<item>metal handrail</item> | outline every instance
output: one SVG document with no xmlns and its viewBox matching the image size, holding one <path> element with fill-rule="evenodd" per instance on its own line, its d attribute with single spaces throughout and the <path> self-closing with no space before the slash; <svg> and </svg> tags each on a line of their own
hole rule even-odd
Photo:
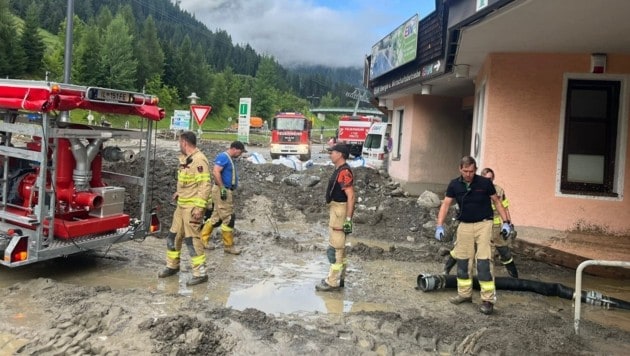
<svg viewBox="0 0 630 356">
<path fill-rule="evenodd" d="M 581 263 L 580 263 L 576 270 L 576 277 L 574 298 L 575 302 L 574 311 L 574 327 L 576 335 L 579 334 L 579 328 L 581 307 L 582 295 L 582 273 L 585 268 L 589 266 L 594 265 L 617 267 L 630 268 L 630 262 L 626 261 L 617 261 L 595 260 L 587 260 Z"/>
</svg>

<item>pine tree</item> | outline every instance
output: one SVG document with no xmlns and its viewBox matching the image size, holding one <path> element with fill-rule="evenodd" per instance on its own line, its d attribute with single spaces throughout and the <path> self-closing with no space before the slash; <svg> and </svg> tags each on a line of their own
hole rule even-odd
<svg viewBox="0 0 630 356">
<path fill-rule="evenodd" d="M 21 37 L 21 46 L 24 52 L 26 60 L 25 63 L 25 72 L 31 76 L 41 76 L 42 72 L 42 58 L 43 60 L 45 46 L 42 38 L 39 34 L 39 9 L 33 2 L 28 9 Z"/>
<path fill-rule="evenodd" d="M 19 78 L 24 74 L 24 70 L 26 63 L 24 52 L 19 42 L 19 36 L 16 36 L 17 31 L 17 27 L 9 8 L 8 0 L 0 0 L 0 77 L 8 77 Z"/>
<path fill-rule="evenodd" d="M 122 15 L 116 15 L 108 26 L 102 39 L 102 46 L 100 52 L 101 63 L 100 63 L 103 82 L 103 86 L 119 89 L 139 90 L 135 88 L 137 62 L 133 56 L 133 49 L 132 44 L 133 38 L 130 34 L 124 19 Z"/>
<path fill-rule="evenodd" d="M 137 46 L 136 55 L 138 61 L 137 80 L 137 87 L 141 88 L 146 85 L 147 81 L 157 75 L 157 76 L 161 77 L 164 71 L 164 65 L 165 55 L 160 45 L 155 24 L 154 19 L 150 15 L 143 24 L 141 36 L 136 43 Z"/>
</svg>

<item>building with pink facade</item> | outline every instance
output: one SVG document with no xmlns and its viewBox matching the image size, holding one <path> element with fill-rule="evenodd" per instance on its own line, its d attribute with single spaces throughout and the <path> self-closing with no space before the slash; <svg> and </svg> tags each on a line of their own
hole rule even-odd
<svg viewBox="0 0 630 356">
<path fill-rule="evenodd" d="M 628 144 L 630 84 L 630 0 L 437 0 L 435 11 L 417 22 L 416 29 L 408 21 L 374 46 L 366 61 L 366 85 L 392 125 L 393 150 L 390 154 L 389 174 L 415 195 L 430 190 L 441 193 L 449 180 L 457 176 L 459 160 L 466 154 L 477 158 L 479 168 L 490 167 L 496 172 L 496 182 L 505 188 L 511 203 L 510 209 L 519 226 L 567 231 L 598 231 L 606 234 L 630 236 L 630 201 L 626 195 L 630 189 L 630 149 Z M 412 35 L 415 29 L 417 38 L 415 50 L 407 48 L 402 56 L 391 55 L 403 42 L 393 39 L 398 31 L 402 37 Z M 392 56 L 389 67 L 374 67 L 373 59 L 386 55 Z"/>
</svg>

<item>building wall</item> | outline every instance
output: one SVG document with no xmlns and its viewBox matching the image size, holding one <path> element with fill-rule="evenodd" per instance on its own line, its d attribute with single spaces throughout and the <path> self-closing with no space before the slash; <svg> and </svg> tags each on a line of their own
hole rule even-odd
<svg viewBox="0 0 630 356">
<path fill-rule="evenodd" d="M 464 147 L 467 140 L 464 136 L 465 126 L 470 124 L 463 119 L 461 98 L 454 98 L 424 95 L 411 95 L 394 101 L 394 109 L 392 133 L 395 140 L 398 132 L 397 111 L 403 109 L 404 113 L 402 130 L 401 155 L 399 159 L 391 162 L 389 172 L 393 179 L 400 182 L 407 192 L 418 195 L 427 190 L 442 194 L 450 178 L 457 177 L 459 161 L 468 147 Z"/>
<path fill-rule="evenodd" d="M 559 144 L 564 89 L 564 77 L 566 73 L 589 76 L 590 68 L 590 54 L 520 54 L 492 54 L 487 58 L 482 71 L 476 82 L 486 81 L 486 110 L 480 167 L 492 167 L 496 174 L 495 182 L 504 187 L 511 202 L 510 210 L 516 225 L 548 228 L 558 230 L 572 230 L 582 227 L 597 229 L 616 234 L 630 234 L 630 200 L 622 196 L 618 199 L 563 195 L 557 193 L 557 172 L 561 169 L 558 158 Z M 606 75 L 622 75 L 628 81 L 630 70 L 630 56 L 608 54 Z M 625 173 L 622 178 L 624 186 L 623 191 L 627 194 L 630 187 L 630 148 L 626 147 L 618 154 L 625 154 Z M 621 106 L 625 108 L 624 115 L 620 120 L 628 120 L 628 90 L 622 89 Z M 604 79 L 605 75 L 591 74 L 592 78 Z"/>
</svg>

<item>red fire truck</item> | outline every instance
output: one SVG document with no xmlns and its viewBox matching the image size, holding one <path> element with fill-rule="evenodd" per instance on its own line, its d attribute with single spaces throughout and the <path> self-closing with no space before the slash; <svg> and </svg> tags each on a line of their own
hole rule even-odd
<svg viewBox="0 0 630 356">
<path fill-rule="evenodd" d="M 0 197 L 0 264 L 13 267 L 86 251 L 160 232 L 160 225 L 154 210 L 149 208 L 149 190 L 152 173 L 150 160 L 146 159 L 143 174 L 137 177 L 103 170 L 103 161 L 133 160 L 135 151 L 124 151 L 114 145 L 108 145 L 109 139 L 139 139 L 139 148 L 149 158 L 155 148 L 151 146 L 154 131 L 153 124 L 164 117 L 164 111 L 157 106 L 158 97 L 135 92 L 48 82 L 0 79 L 0 171 L 2 175 Z M 131 115 L 147 119 L 141 131 L 72 123 L 64 114 L 75 109 L 90 110 L 97 113 Z M 137 200 L 138 211 L 126 211 L 124 204 L 126 193 L 125 188 L 116 184 L 136 187 L 140 193 L 130 198 Z"/>
<path fill-rule="evenodd" d="M 283 155 L 299 155 L 300 160 L 305 161 L 311 159 L 311 134 L 312 122 L 305 116 L 298 112 L 280 112 L 273 117 L 270 129 L 271 130 L 270 149 L 271 158 L 276 159 Z"/>
<path fill-rule="evenodd" d="M 383 121 L 380 117 L 376 116 L 354 115 L 350 116 L 348 115 L 340 116 L 339 123 L 337 142 L 344 143 L 350 146 L 350 154 L 356 157 L 361 156 L 363 144 L 365 142 L 367 134 L 372 124 Z"/>
</svg>

